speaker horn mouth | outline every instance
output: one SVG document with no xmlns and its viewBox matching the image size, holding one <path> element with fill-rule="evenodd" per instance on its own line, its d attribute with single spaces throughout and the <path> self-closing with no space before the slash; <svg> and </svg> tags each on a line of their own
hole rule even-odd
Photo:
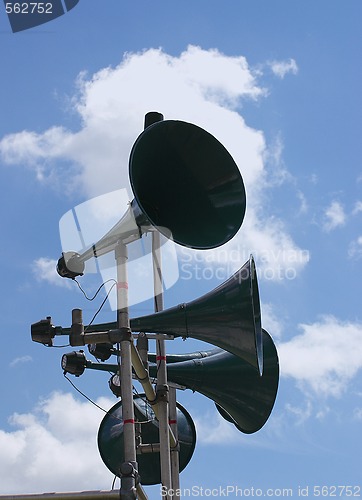
<svg viewBox="0 0 362 500">
<path fill-rule="evenodd" d="M 135 142 L 130 154 L 129 165 L 129 176 L 136 202 L 154 227 L 169 228 L 175 242 L 185 246 L 197 249 L 215 248 L 229 241 L 240 228 L 245 214 L 246 204 L 246 197 L 244 185 L 239 169 L 230 154 L 216 138 L 198 126 L 181 121 L 166 120 L 155 123 L 144 130 Z"/>
<path fill-rule="evenodd" d="M 253 257 L 250 256 L 249 260 L 232 276 L 218 287 L 199 298 L 150 315 L 130 319 L 131 329 L 135 331 L 171 334 L 177 337 L 189 337 L 212 344 L 232 353 L 248 362 L 261 374 L 263 370 L 263 343 L 259 295 L 256 270 Z"/>
<path fill-rule="evenodd" d="M 257 358 L 257 362 L 260 376 L 262 375 L 263 371 L 263 339 L 261 317 L 261 311 L 259 293 L 257 276 L 255 262 L 253 257 L 251 254 L 249 262 L 250 263 L 251 281 L 251 295 L 253 314 L 254 323 L 255 339 L 255 345 Z"/>
<path fill-rule="evenodd" d="M 279 363 L 277 351 L 274 343 L 268 332 L 262 328 L 264 365 L 263 375 L 260 377 L 256 369 L 243 359 L 222 349 L 216 349 L 202 353 L 196 352 L 185 355 L 171 356 L 167 361 L 168 380 L 200 393 L 214 401 L 217 409 L 224 419 L 234 424 L 239 431 L 248 434 L 254 433 L 261 429 L 269 418 L 276 399 L 279 381 Z M 154 362 L 150 367 L 150 375 L 156 375 L 158 366 Z"/>
</svg>

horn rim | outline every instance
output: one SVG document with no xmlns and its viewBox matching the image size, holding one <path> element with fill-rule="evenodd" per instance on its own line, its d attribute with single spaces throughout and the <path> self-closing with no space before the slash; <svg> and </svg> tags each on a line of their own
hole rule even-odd
<svg viewBox="0 0 362 500">
<path fill-rule="evenodd" d="M 237 429 L 246 434 L 251 434 L 260 430 L 268 420 L 275 404 L 278 390 L 280 373 L 278 353 L 272 338 L 266 330 L 262 329 L 265 348 L 263 353 L 264 357 L 264 372 L 261 377 L 248 362 L 222 349 L 210 351 L 210 356 L 199 357 L 178 363 L 168 363 L 168 380 L 179 384 L 212 400 L 222 417 L 229 422 L 234 424 Z"/>
<path fill-rule="evenodd" d="M 257 358 L 257 362 L 260 376 L 262 376 L 263 370 L 263 336 L 262 331 L 261 310 L 259 290 L 256 268 L 254 257 L 250 255 L 249 263 L 250 267 L 251 277 L 251 298 L 253 311 L 253 315 L 255 338 L 255 346 Z"/>
<path fill-rule="evenodd" d="M 172 234 L 173 240 L 180 245 L 196 249 L 212 249 L 224 244 L 236 235 L 242 224 L 246 209 L 246 195 L 244 183 L 238 167 L 228 151 L 215 137 L 202 128 L 187 122 L 176 120 L 163 120 L 148 126 L 137 138 L 132 148 L 129 159 L 129 177 L 135 200 L 151 224 L 162 232 L 162 228 L 168 228 Z M 161 208 L 164 201 L 151 199 L 149 182 L 143 182 L 145 165 L 151 166 L 152 161 L 151 156 L 155 155 L 162 165 L 165 144 L 167 144 L 174 155 L 172 159 L 173 174 L 169 174 L 171 169 L 164 169 L 163 175 L 169 175 L 167 184 L 180 186 L 183 176 L 188 176 L 192 170 L 199 172 L 197 176 L 193 171 L 192 180 L 181 196 L 173 194 L 178 200 L 172 199 L 173 205 L 182 206 L 182 214 L 174 210 L 172 216 L 177 212 L 179 224 L 170 221 L 171 216 L 169 209 Z M 212 213 L 202 219 L 204 224 L 208 225 L 208 230 L 204 229 L 196 216 L 198 212 L 189 191 L 193 186 L 197 191 L 199 182 L 202 187 L 198 192 L 206 201 L 203 210 L 209 205 L 213 208 Z M 207 177 L 205 173 L 207 165 L 211 173 L 217 172 L 217 180 L 223 182 L 221 186 L 210 183 L 205 187 Z M 187 218 L 188 214 L 193 221 L 186 229 L 183 218 Z M 192 155 L 201 163 L 200 170 Z M 177 153 L 181 153 L 177 157 L 177 161 L 173 161 Z M 200 144 L 199 149 L 194 143 Z M 198 229 L 193 228 L 197 223 Z"/>
<path fill-rule="evenodd" d="M 232 353 L 248 362 L 260 373 L 260 368 L 259 361 L 262 354 L 262 341 L 260 303 L 258 299 L 258 291 L 256 270 L 253 256 L 233 275 L 217 287 L 200 297 L 187 303 L 183 303 L 156 313 L 129 319 L 132 331 L 172 334 L 176 337 L 185 338 L 189 337 L 206 342 Z M 227 336 L 220 335 L 220 330 L 227 331 Z M 205 323 L 204 317 L 209 319 L 209 323 Z M 230 320 L 231 315 L 231 320 L 226 327 L 225 322 Z M 254 294 L 254 301 L 251 299 Z"/>
<path fill-rule="evenodd" d="M 270 368 L 275 370 L 275 372 L 272 383 L 274 386 L 271 403 L 268 409 L 264 415 L 264 420 L 259 423 L 254 429 L 250 430 L 243 428 L 232 415 L 232 414 L 225 409 L 222 404 L 215 404 L 216 408 L 224 419 L 233 423 L 238 430 L 246 434 L 251 434 L 256 432 L 260 430 L 265 424 L 269 418 L 274 407 L 277 396 L 279 385 L 280 374 L 280 370 L 279 359 L 276 347 L 270 334 L 263 328 L 262 333 L 265 340 L 263 340 L 263 345 L 269 343 L 272 353 L 269 357 L 269 364 L 274 365 Z M 264 373 L 260 378 L 260 383 L 263 384 L 263 377 L 266 377 L 265 371 Z M 222 414 L 223 411 L 226 415 Z"/>
</svg>

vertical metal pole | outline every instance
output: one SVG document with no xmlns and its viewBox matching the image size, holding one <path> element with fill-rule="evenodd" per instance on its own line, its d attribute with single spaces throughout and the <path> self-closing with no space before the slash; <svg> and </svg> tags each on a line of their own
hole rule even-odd
<svg viewBox="0 0 362 500">
<path fill-rule="evenodd" d="M 171 470 L 172 488 L 174 492 L 174 499 L 180 498 L 180 491 L 179 468 L 179 446 L 174 447 L 176 448 L 171 448 Z M 176 387 L 169 387 L 169 422 L 175 438 L 177 444 L 178 442 L 177 414 L 176 399 Z"/>
<path fill-rule="evenodd" d="M 121 353 L 120 360 L 120 372 L 122 403 L 123 433 L 124 441 L 124 462 L 121 466 L 120 474 L 121 476 L 121 485 L 120 498 L 126 500 L 133 500 L 137 498 L 136 489 L 136 477 L 138 473 L 138 468 L 136 460 L 135 433 L 134 419 L 133 396 L 132 370 L 131 357 L 131 342 L 133 342 L 129 320 L 128 303 L 127 248 L 125 244 L 119 242 L 115 250 L 115 255 L 117 267 L 117 323 L 121 334 L 120 349 Z"/>
<path fill-rule="evenodd" d="M 157 363 L 157 381 L 156 394 L 158 399 L 159 425 L 160 453 L 161 471 L 161 482 L 166 492 L 165 498 L 168 500 L 172 499 L 169 493 L 172 487 L 171 472 L 170 444 L 168 427 L 169 419 L 168 394 L 165 341 L 161 338 L 158 338 L 157 341 L 156 359 Z M 160 233 L 156 231 L 152 233 L 152 249 L 154 282 L 154 288 L 155 312 L 163 310 L 163 293 L 161 263 L 160 238 Z"/>
<path fill-rule="evenodd" d="M 171 428 L 177 441 L 176 389 L 171 388 L 170 399 L 171 397 L 170 406 L 168 402 L 169 390 L 167 383 L 167 371 L 165 342 L 161 337 L 157 341 L 157 361 L 158 365 L 157 374 L 157 394 L 160 401 L 159 408 L 160 457 L 161 465 L 161 482 L 168 492 L 172 487 L 175 493 L 179 488 L 179 458 L 178 447 L 174 448 L 170 455 L 169 421 L 171 417 Z M 160 233 L 152 232 L 152 252 L 153 262 L 155 309 L 156 312 L 163 310 L 163 295 L 162 272 L 161 254 L 160 245 Z M 156 112 L 151 112 L 146 114 L 144 124 L 145 129 L 152 124 L 163 120 L 163 114 Z M 165 498 L 169 500 L 171 495 L 167 494 Z"/>
</svg>

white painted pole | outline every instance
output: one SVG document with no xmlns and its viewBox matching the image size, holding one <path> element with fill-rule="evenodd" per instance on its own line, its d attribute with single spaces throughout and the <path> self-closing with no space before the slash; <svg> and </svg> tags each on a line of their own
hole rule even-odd
<svg viewBox="0 0 362 500">
<path fill-rule="evenodd" d="M 177 499 L 180 498 L 180 490 L 179 467 L 179 447 L 178 445 L 172 448 L 171 449 L 171 471 L 172 487 L 174 494 L 173 499 Z M 178 443 L 177 413 L 176 400 L 176 387 L 169 387 L 169 421 L 171 429 L 175 438 L 176 443 Z"/>
<path fill-rule="evenodd" d="M 137 498 L 136 487 L 136 477 L 138 470 L 136 459 L 135 428 L 134 422 L 133 389 L 131 355 L 133 339 L 130 327 L 128 308 L 128 287 L 127 264 L 128 256 L 126 244 L 119 242 L 115 250 L 115 255 L 117 267 L 117 324 L 121 334 L 120 349 L 121 354 L 119 359 L 122 403 L 123 434 L 124 442 L 124 461 L 121 466 L 120 474 L 121 478 L 121 485 L 120 498 L 126 500 L 132 500 Z"/>
</svg>

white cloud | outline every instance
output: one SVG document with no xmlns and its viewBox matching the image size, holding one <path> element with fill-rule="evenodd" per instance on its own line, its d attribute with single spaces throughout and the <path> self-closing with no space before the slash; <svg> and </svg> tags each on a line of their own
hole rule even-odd
<svg viewBox="0 0 362 500">
<path fill-rule="evenodd" d="M 358 238 L 350 243 L 348 250 L 348 254 L 349 258 L 358 259 L 362 258 L 362 236 L 359 236 Z"/>
<path fill-rule="evenodd" d="M 305 324 L 299 325 L 303 332 L 286 342 L 278 343 L 278 351 L 282 376 L 294 378 L 301 389 L 309 394 L 320 396 L 330 396 L 339 397 L 347 388 L 349 383 L 362 367 L 362 324 L 342 322 L 332 316 L 326 316 L 320 321 L 313 324 Z"/>
<path fill-rule="evenodd" d="M 10 419 L 10 423 L 14 430 L 6 431 L 0 429 L 0 493 L 6 494 L 35 493 L 42 493 L 46 491 L 72 491 L 110 489 L 113 477 L 101 460 L 97 447 L 96 440 L 99 425 L 104 415 L 100 410 L 87 402 L 78 402 L 71 394 L 54 393 L 38 405 L 33 412 L 25 414 L 13 414 Z M 107 409 L 113 404 L 110 400 L 103 398 L 96 402 Z"/>
<path fill-rule="evenodd" d="M 260 87 L 245 58 L 241 56 L 228 57 L 216 50 L 205 50 L 191 46 L 178 57 L 171 56 L 159 49 L 146 50 L 142 53 L 128 54 L 116 68 L 104 68 L 88 78 L 84 73 L 78 77 L 78 92 L 71 102 L 81 119 L 82 127 L 78 132 L 72 132 L 61 127 L 53 127 L 41 134 L 25 131 L 4 137 L 0 142 L 0 154 L 6 163 L 26 165 L 34 170 L 38 178 L 43 182 L 50 180 L 52 186 L 76 190 L 89 198 L 120 188 L 129 188 L 128 171 L 128 158 L 132 145 L 142 129 L 144 114 L 151 110 L 157 110 L 163 113 L 166 119 L 178 119 L 197 124 L 217 137 L 229 151 L 240 168 L 247 191 L 247 213 L 241 230 L 231 243 L 222 249 L 239 252 L 239 268 L 251 253 L 263 253 L 263 260 L 273 279 L 280 282 L 280 271 L 285 274 L 290 254 L 301 254 L 293 264 L 293 270 L 299 272 L 309 260 L 296 245 L 281 221 L 265 214 L 264 191 L 273 188 L 269 181 L 274 178 L 268 171 L 267 150 L 263 133 L 247 125 L 239 112 L 244 99 L 258 99 L 265 95 L 264 89 Z M 278 167 L 274 181 L 283 182 L 289 175 L 281 160 L 282 143 L 279 137 L 274 146 L 273 161 Z M 45 259 L 39 259 L 36 265 L 42 269 L 44 278 L 49 281 L 55 279 Z M 279 75 L 287 71 L 295 71 L 295 62 L 280 63 Z M 215 262 L 222 260 L 215 250 Z"/>
<path fill-rule="evenodd" d="M 282 184 L 287 181 L 291 181 L 292 177 L 285 165 L 283 159 L 284 142 L 282 137 L 279 132 L 276 137 L 269 143 L 265 150 L 263 155 L 265 163 L 268 166 L 267 171 L 268 175 L 266 181 L 268 186 L 278 186 Z"/>
<path fill-rule="evenodd" d="M 27 355 L 23 355 L 25 356 L 18 357 L 11 361 L 9 365 L 12 368 L 20 364 L 30 362 L 33 360 L 31 356 Z"/>
<path fill-rule="evenodd" d="M 245 232 L 244 236 L 246 246 L 253 249 L 252 252 L 255 256 L 258 267 L 257 269 L 259 278 L 269 281 L 287 282 L 296 278 L 298 274 L 309 261 L 310 257 L 309 252 L 298 247 L 286 230 L 282 221 L 274 217 L 266 218 L 260 218 L 256 215 L 249 214 L 249 217 L 245 224 Z"/>
<path fill-rule="evenodd" d="M 270 61 L 268 64 L 275 75 L 282 79 L 289 73 L 293 74 L 297 74 L 299 69 L 295 60 L 291 58 L 289 60 L 283 61 Z"/>
<path fill-rule="evenodd" d="M 346 222 L 346 217 L 343 206 L 338 201 L 333 201 L 327 209 L 325 210 L 323 228 L 326 232 L 330 232 L 338 227 L 343 226 Z"/>
<path fill-rule="evenodd" d="M 128 187 L 128 157 L 133 143 L 142 130 L 144 114 L 151 110 L 159 110 L 169 119 L 178 119 L 193 122 L 215 134 L 227 147 L 232 144 L 245 176 L 252 180 L 262 168 L 259 155 L 264 147 L 264 141 L 261 133 L 247 126 L 241 116 L 231 110 L 240 104 L 242 99 L 257 98 L 263 94 L 263 90 L 257 85 L 244 57 L 228 57 L 215 50 L 206 51 L 196 47 L 190 47 L 178 57 L 172 57 L 158 49 L 151 49 L 142 53 L 128 54 L 117 67 L 102 69 L 87 80 L 84 74 L 78 78 L 79 93 L 72 101 L 83 123 L 83 128 L 75 134 L 60 127 L 54 127 L 41 134 L 26 131 L 4 137 L 0 143 L 0 151 L 6 163 L 28 165 L 42 173 L 41 178 L 62 176 L 62 172 L 55 172 L 54 161 L 60 158 L 78 166 L 75 179 L 86 197 L 92 197 L 122 187 Z"/>
<path fill-rule="evenodd" d="M 41 134 L 24 130 L 18 133 L 5 136 L 0 143 L 0 152 L 5 163 L 30 166 L 34 170 L 39 181 L 43 181 L 46 176 L 50 177 L 52 180 L 57 177 L 53 173 L 48 171 L 47 161 L 50 159 L 54 160 L 62 158 L 67 158 L 67 152 L 70 146 L 72 139 L 72 134 L 61 127 L 52 127 Z"/>
<path fill-rule="evenodd" d="M 68 287 L 70 286 L 69 282 L 59 276 L 56 270 L 57 262 L 56 260 L 44 257 L 42 257 L 33 261 L 33 272 L 35 276 L 38 281 L 45 281 L 50 284 L 59 286 Z"/>
<path fill-rule="evenodd" d="M 288 402 L 285 406 L 285 410 L 294 417 L 297 426 L 303 423 L 307 420 L 312 416 L 312 405 L 311 401 L 307 400 L 304 407 L 298 406 L 294 406 Z"/>
<path fill-rule="evenodd" d="M 352 212 L 352 215 L 356 215 L 361 212 L 362 212 L 362 201 L 357 201 L 355 204 L 354 208 Z"/>
<path fill-rule="evenodd" d="M 201 444 L 211 445 L 238 443 L 240 444 L 240 441 L 245 439 L 243 435 L 237 429 L 234 425 L 227 421 L 215 410 L 212 414 L 210 413 L 206 415 L 199 416 L 194 414 L 193 418 L 196 429 L 198 442 Z"/>
<path fill-rule="evenodd" d="M 202 271 L 201 275 L 206 275 L 206 268 L 208 272 L 207 275 L 213 275 L 220 279 L 225 279 L 235 272 L 248 260 L 251 253 L 255 259 L 258 279 L 282 283 L 286 283 L 296 278 L 298 274 L 309 261 L 310 257 L 309 252 L 298 247 L 287 233 L 281 220 L 273 217 L 258 217 L 257 212 L 250 209 L 239 234 L 232 240 L 219 249 L 202 251 L 202 254 L 188 250 L 181 250 L 179 256 L 182 271 L 183 262 L 190 263 L 189 254 L 197 254 L 194 266 L 195 270 L 200 269 L 200 261 L 204 260 L 205 266 Z M 193 264 L 188 264 L 189 273 L 193 272 Z M 192 274 L 196 275 L 196 271 Z"/>
<path fill-rule="evenodd" d="M 272 305 L 270 304 L 263 303 L 261 308 L 262 310 L 262 324 L 264 329 L 274 338 L 280 338 L 283 330 L 283 324 L 279 316 L 277 316 L 274 310 Z"/>
<path fill-rule="evenodd" d="M 267 422 L 261 430 L 255 433 L 249 434 L 245 434 L 238 430 L 235 425 L 224 419 L 214 407 L 214 411 L 208 411 L 202 414 L 196 410 L 192 412 L 192 417 L 196 427 L 197 443 L 200 446 L 248 447 L 264 449 L 281 450 L 284 445 L 286 437 L 286 430 L 285 413 L 273 411 Z M 292 415 L 294 423 L 299 421 L 300 415 Z M 290 446 L 290 440 L 288 440 L 287 450 Z"/>
<path fill-rule="evenodd" d="M 304 214 L 308 212 L 308 208 L 309 209 L 307 200 L 304 194 L 300 191 L 298 191 L 297 194 L 297 196 L 300 202 L 300 205 L 299 214 Z"/>
</svg>

